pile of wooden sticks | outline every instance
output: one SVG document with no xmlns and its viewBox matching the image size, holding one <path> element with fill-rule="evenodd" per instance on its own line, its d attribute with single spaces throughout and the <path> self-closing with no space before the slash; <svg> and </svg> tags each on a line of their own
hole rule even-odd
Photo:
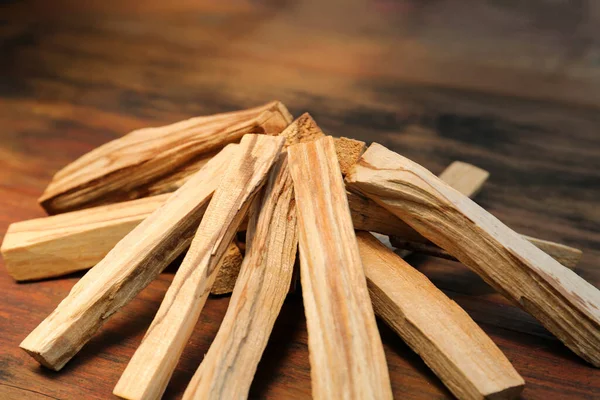
<svg viewBox="0 0 600 400">
<path fill-rule="evenodd" d="M 59 371 L 101 327 L 108 318 L 131 300 L 180 254 L 186 254 L 149 329 L 113 391 L 126 399 L 160 399 L 210 293 L 232 293 L 227 313 L 209 350 L 185 391 L 184 399 L 222 399 L 245 398 L 282 305 L 292 285 L 297 254 L 308 330 L 313 397 L 318 398 L 392 398 L 389 376 L 375 315 L 384 320 L 422 358 L 458 399 L 517 398 L 525 382 L 501 351 L 466 313 L 398 255 L 369 232 L 387 235 L 395 247 L 459 260 L 501 293 L 536 318 L 571 350 L 596 367 L 600 366 L 600 292 L 572 271 L 582 253 L 574 248 L 519 235 L 470 200 L 488 177 L 487 172 L 464 163 L 454 163 L 440 176 L 376 143 L 368 147 L 356 140 L 326 136 L 307 113 L 294 120 L 283 104 L 275 101 L 257 108 L 191 119 L 168 126 L 135 131 L 93 150 L 57 173 L 39 201 L 51 216 L 12 224 L 1 247 L 8 271 L 17 280 L 38 280 L 92 267 L 51 314 L 21 342 L 21 347 L 43 366 Z"/>
</svg>

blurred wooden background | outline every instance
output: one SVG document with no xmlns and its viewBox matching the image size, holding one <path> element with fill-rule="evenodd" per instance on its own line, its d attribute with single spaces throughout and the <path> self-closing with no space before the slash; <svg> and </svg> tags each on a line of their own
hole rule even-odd
<svg viewBox="0 0 600 400">
<path fill-rule="evenodd" d="M 308 110 L 327 133 L 383 143 L 438 173 L 454 159 L 470 162 L 491 171 L 491 179 L 476 200 L 513 228 L 527 234 L 583 248 L 585 254 L 577 272 L 598 287 L 600 277 L 600 3 L 592 0 L 565 1 L 557 0 L 364 0 L 296 1 L 286 0 L 168 1 L 5 1 L 0 1 L 0 238 L 10 223 L 44 215 L 35 201 L 55 171 L 92 148 L 139 127 L 169 123 L 188 117 L 256 105 L 274 99 L 283 100 L 295 115 Z M 19 341 L 57 305 L 81 275 L 45 282 L 16 285 L 0 267 L 0 399 L 107 398 L 149 324 L 173 275 L 171 268 L 105 326 L 97 337 L 60 373 L 44 371 L 18 348 Z M 600 398 L 600 373 L 579 360 L 530 317 L 514 307 L 465 268 L 455 263 L 416 256 L 409 260 L 467 310 L 504 351 L 527 382 L 524 399 Z M 309 398 L 310 375 L 302 301 L 298 295 L 289 297 L 259 369 L 251 394 L 255 398 Z M 385 326 L 380 324 L 396 397 L 411 399 L 447 398 L 451 395 L 421 361 Z M 165 397 L 178 398 L 211 342 L 225 311 L 228 297 L 210 299 Z"/>
</svg>

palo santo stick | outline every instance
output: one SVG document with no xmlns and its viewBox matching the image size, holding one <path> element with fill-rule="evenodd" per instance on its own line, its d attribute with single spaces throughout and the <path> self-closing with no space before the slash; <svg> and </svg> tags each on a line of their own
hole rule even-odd
<svg viewBox="0 0 600 400">
<path fill-rule="evenodd" d="M 458 399 L 516 398 L 524 386 L 524 381 L 501 351 L 470 317 L 467 313 L 438 289 L 421 273 L 412 267 L 368 232 L 357 232 L 357 240 L 371 298 L 375 312 L 416 352 L 454 394 Z"/>
<path fill-rule="evenodd" d="M 472 198 L 478 193 L 489 176 L 488 172 L 473 165 L 458 161 L 455 161 L 439 175 L 440 179 L 464 195 Z M 580 259 L 582 254 L 581 250 L 567 246 L 522 235 L 526 239 L 548 254 L 567 268 L 574 269 Z M 444 250 L 427 241 L 411 241 L 404 237 L 390 236 L 390 241 L 393 246 L 397 248 L 447 259 L 452 260 L 457 260 Z"/>
<path fill-rule="evenodd" d="M 217 272 L 217 265 L 246 215 L 252 201 L 264 182 L 269 170 L 280 153 L 284 141 L 283 137 L 273 137 L 262 135 L 245 135 L 241 141 L 238 151 L 207 209 L 189 250 L 177 272 L 151 325 L 112 393 L 118 396 L 130 399 L 157 399 L 161 397 L 201 312 Z"/>
<path fill-rule="evenodd" d="M 309 143 L 295 145 L 288 149 L 291 175 L 293 179 L 298 216 L 301 278 L 308 332 L 313 397 L 320 399 L 361 398 L 392 398 L 390 383 L 385 357 L 368 292 L 344 188 L 332 138 L 326 137 Z"/>
<path fill-rule="evenodd" d="M 48 217 L 35 219 L 11 224 L 6 233 L 1 250 L 8 273 L 16 281 L 24 281 L 42 279 L 59 276 L 90 268 L 102 260 L 114 246 L 146 218 L 167 201 L 171 194 L 164 194 L 110 205 L 95 207 Z M 237 245 L 232 242 L 221 262 L 222 264 L 210 294 L 224 294 L 232 291 L 243 258 Z M 184 237 L 181 242 L 191 243 L 191 237 Z"/>
<path fill-rule="evenodd" d="M 287 159 L 285 155 L 272 170 L 261 200 L 255 202 L 255 211 L 250 219 L 247 233 L 248 249 L 224 319 L 210 348 L 184 394 L 184 399 L 198 398 L 203 399 L 215 398 L 224 399 L 246 398 L 257 367 L 291 283 L 297 248 L 297 220 L 292 179 L 289 172 Z M 325 136 L 309 114 L 303 114 L 281 133 L 286 139 L 286 146 L 312 140 Z"/>
<path fill-rule="evenodd" d="M 421 166 L 377 144 L 372 144 L 347 177 L 347 184 L 353 189 L 359 190 L 401 218 L 425 237 L 446 250 L 479 275 L 489 284 L 539 320 L 544 326 L 579 356 L 596 366 L 600 366 L 600 291 L 513 231 L 468 198 L 453 189 Z"/>
<path fill-rule="evenodd" d="M 1 251 L 9 274 L 17 281 L 40 279 L 58 276 L 89 268 L 102 260 L 113 247 L 142 221 L 158 208 L 165 203 L 170 194 L 151 197 L 52 216 L 14 223 L 9 226 L 3 242 Z"/>
<path fill-rule="evenodd" d="M 19 345 L 41 364 L 55 370 L 60 370 L 83 346 L 110 316 L 126 304 L 151 281 L 174 259 L 186 248 L 198 225 L 213 193 L 237 149 L 232 146 L 228 146 L 208 163 L 160 207 L 127 235 L 93 268 L 75 285 L 69 294 L 47 318 Z"/>
<path fill-rule="evenodd" d="M 217 334 L 209 350 L 185 392 L 183 399 L 230 399 L 247 398 L 255 372 L 285 298 L 289 290 L 294 267 L 297 247 L 297 224 L 292 181 L 287 164 L 287 159 L 283 158 L 271 172 L 270 178 L 257 211 L 258 215 L 250 219 L 248 233 L 252 238 L 225 316 Z"/>
<path fill-rule="evenodd" d="M 532 238 L 523 235 L 521 236 L 530 242 L 543 251 L 544 251 L 564 266 L 570 269 L 574 269 L 581 257 L 581 250 L 555 243 Z M 446 251 L 430 242 L 428 243 L 407 241 L 397 237 L 390 237 L 391 244 L 396 248 L 455 261 L 458 260 Z"/>
<path fill-rule="evenodd" d="M 177 181 L 179 176 L 191 166 L 192 171 L 204 162 L 206 157 L 229 143 L 239 141 L 244 134 L 253 133 L 278 134 L 291 122 L 291 116 L 283 104 L 276 101 L 262 106 L 246 110 L 194 118 L 167 126 L 137 130 L 97 148 L 67 166 L 57 173 L 39 200 L 40 204 L 51 214 L 59 213 L 162 193 L 161 190 L 172 190 L 171 184 L 165 187 L 158 182 L 164 179 Z"/>
</svg>

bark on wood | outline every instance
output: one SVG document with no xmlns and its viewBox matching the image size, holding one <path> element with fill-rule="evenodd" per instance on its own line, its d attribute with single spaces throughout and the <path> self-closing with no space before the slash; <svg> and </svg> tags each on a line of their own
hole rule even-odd
<svg viewBox="0 0 600 400">
<path fill-rule="evenodd" d="M 513 231 L 469 199 L 453 189 L 421 166 L 377 144 L 373 144 L 347 177 L 347 183 L 351 188 L 359 190 L 398 216 L 429 240 L 443 248 L 481 276 L 485 281 L 535 317 L 550 331 L 579 356 L 596 366 L 600 366 L 600 291 Z"/>
<path fill-rule="evenodd" d="M 327 137 L 310 143 L 296 145 L 289 148 L 290 171 L 293 178 L 298 216 L 301 278 L 308 331 L 313 397 L 321 399 L 360 398 L 392 398 L 387 367 L 381 341 L 370 301 L 344 188 L 332 138 Z"/>
<path fill-rule="evenodd" d="M 165 389 L 182 352 L 197 321 L 216 276 L 218 263 L 229 245 L 232 241 L 253 200 L 265 181 L 271 167 L 279 155 L 284 142 L 284 138 L 261 135 L 245 135 L 242 139 L 237 153 L 215 193 L 195 235 L 190 248 L 176 274 L 155 317 L 144 338 L 125 370 L 114 390 L 114 394 L 129 399 L 157 399 L 161 397 Z"/>
<path fill-rule="evenodd" d="M 101 146 L 86 154 L 57 173 L 39 200 L 40 204 L 51 214 L 53 214 L 154 195 L 174 190 L 187 173 L 192 173 L 207 161 L 207 157 L 227 144 L 239 141 L 244 134 L 253 133 L 279 134 L 291 121 L 291 116 L 283 104 L 275 102 L 251 109 L 195 118 L 162 127 L 140 129 Z"/>
<path fill-rule="evenodd" d="M 381 318 L 419 355 L 457 398 L 464 399 L 505 398 L 516 398 L 523 388 L 524 381 L 501 351 L 468 315 L 465 311 L 434 286 L 426 277 L 408 264 L 368 232 L 357 232 L 358 244 L 375 313 Z"/>
<path fill-rule="evenodd" d="M 214 158 L 161 206 L 126 236 L 93 268 L 75 285 L 69 294 L 58 307 L 19 345 L 40 363 L 48 368 L 59 370 L 76 354 L 109 317 L 127 303 L 150 282 L 173 260 L 186 249 L 218 184 L 237 149 L 228 145 L 218 156 Z"/>
</svg>

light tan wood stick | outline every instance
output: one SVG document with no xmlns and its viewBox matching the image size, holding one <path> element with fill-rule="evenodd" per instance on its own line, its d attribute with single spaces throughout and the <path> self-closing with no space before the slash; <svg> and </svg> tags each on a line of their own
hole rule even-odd
<svg viewBox="0 0 600 400">
<path fill-rule="evenodd" d="M 285 298 L 289 290 L 294 269 L 297 247 L 297 219 L 292 178 L 289 172 L 287 158 L 285 155 L 272 170 L 261 201 L 255 202 L 256 209 L 249 221 L 247 236 L 249 246 L 225 316 L 213 343 L 185 392 L 184 399 L 226 399 L 247 398 L 255 372 Z M 325 136 L 309 114 L 304 114 L 281 133 L 286 139 L 286 146 L 310 141 Z"/>
<path fill-rule="evenodd" d="M 344 188 L 332 138 L 326 137 L 309 143 L 292 146 L 288 149 L 290 170 L 293 179 L 298 217 L 299 233 L 301 278 L 308 332 L 313 397 L 320 399 L 361 398 L 392 398 L 390 383 L 385 357 L 368 292 Z"/>
<path fill-rule="evenodd" d="M 426 277 L 408 264 L 369 233 L 357 232 L 358 244 L 375 312 L 416 352 L 454 394 L 458 399 L 515 398 L 523 389 L 524 381 L 501 351 L 468 315 L 465 311 L 433 285 Z"/>
<path fill-rule="evenodd" d="M 293 200 L 293 185 L 287 164 L 287 159 L 282 159 L 280 163 L 274 168 L 259 207 L 258 218 L 250 218 L 248 233 L 253 232 L 251 244 L 241 269 L 226 315 L 210 348 L 184 394 L 184 399 L 228 399 L 247 398 L 256 369 L 267 343 L 276 319 L 290 287 L 297 247 L 297 226 L 295 204 Z"/>
<path fill-rule="evenodd" d="M 226 144 L 239 141 L 244 134 L 253 133 L 279 134 L 293 119 L 283 104 L 279 102 L 273 102 L 252 109 L 194 118 L 167 126 L 137 130 L 97 148 L 70 164 L 57 173 L 39 200 L 40 204 L 51 214 L 53 214 L 138 198 L 174 190 L 182 177 L 197 170 L 212 155 Z"/>
<path fill-rule="evenodd" d="M 157 399 L 161 397 L 198 319 L 216 275 L 218 262 L 231 242 L 251 203 L 262 186 L 273 164 L 279 155 L 285 138 L 260 135 L 244 135 L 240 144 L 237 157 L 233 159 L 210 203 L 202 220 L 188 252 L 177 272 L 153 321 L 140 345 L 123 373 L 113 392 L 117 396 L 129 399 Z"/>
<path fill-rule="evenodd" d="M 174 259 L 187 248 L 214 191 L 237 149 L 228 145 L 222 152 L 208 163 L 160 207 L 127 235 L 93 268 L 75 285 L 69 294 L 45 320 L 28 335 L 20 346 L 41 364 L 55 370 L 60 370 L 83 346 L 113 313 L 129 302 L 135 295 L 145 287 Z"/>
<path fill-rule="evenodd" d="M 398 216 L 429 240 L 443 248 L 479 275 L 489 284 L 539 320 L 544 326 L 579 356 L 596 366 L 600 366 L 600 291 L 513 231 L 472 201 L 449 186 L 419 165 L 377 144 L 372 144 L 346 178 L 348 185 L 354 190 L 359 190 Z"/>
<path fill-rule="evenodd" d="M 457 190 L 464 195 L 472 198 L 478 193 L 489 176 L 488 172 L 473 165 L 458 161 L 455 161 L 440 174 L 439 178 L 450 186 Z M 522 236 L 526 239 L 551 256 L 567 268 L 574 269 L 581 258 L 582 254 L 581 250 L 560 244 L 523 235 Z M 447 259 L 456 260 L 455 258 L 444 250 L 427 241 L 412 241 L 402 237 L 390 236 L 390 242 L 394 247 Z"/>
</svg>

